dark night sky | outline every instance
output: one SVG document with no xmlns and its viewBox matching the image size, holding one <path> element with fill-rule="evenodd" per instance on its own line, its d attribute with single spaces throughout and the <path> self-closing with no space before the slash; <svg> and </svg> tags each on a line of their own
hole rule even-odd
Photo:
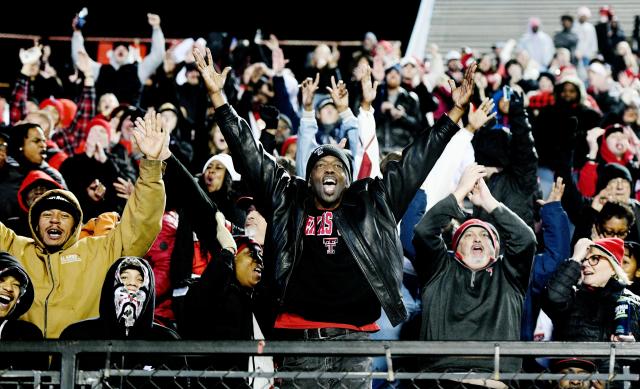
<svg viewBox="0 0 640 389">
<path fill-rule="evenodd" d="M 379 39 L 402 40 L 404 48 L 408 42 L 420 0 L 403 0 L 401 6 L 374 6 L 374 2 L 334 0 L 296 2 L 268 1 L 254 2 L 234 0 L 226 2 L 214 1 L 173 1 L 161 0 L 149 2 L 131 0 L 127 2 L 119 0 L 94 2 L 81 1 L 36 3 L 24 1 L 12 2 L 11 10 L 5 9 L 0 32 L 43 35 L 50 36 L 71 34 L 70 22 L 74 15 L 85 5 L 90 11 L 84 31 L 85 36 L 117 36 L 150 37 L 150 30 L 146 20 L 146 12 L 155 12 L 161 16 L 163 30 L 167 38 L 177 37 L 204 36 L 211 31 L 224 31 L 240 38 L 252 38 L 257 28 L 261 28 L 265 35 L 272 31 L 281 39 L 304 39 L 361 40 L 367 30 L 375 32 Z M 19 47 L 27 47 L 29 42 L 0 40 L 0 47 L 7 60 L 0 62 L 0 82 L 12 82 L 19 67 L 17 52 Z M 53 46 L 53 57 L 66 57 L 67 43 Z M 88 44 L 88 52 L 92 51 Z"/>
</svg>

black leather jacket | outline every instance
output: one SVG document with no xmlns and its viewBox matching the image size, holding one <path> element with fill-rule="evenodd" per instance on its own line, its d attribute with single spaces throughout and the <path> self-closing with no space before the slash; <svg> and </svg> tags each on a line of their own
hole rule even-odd
<svg viewBox="0 0 640 389">
<path fill-rule="evenodd" d="M 401 297 L 400 288 L 402 280 L 402 248 L 397 231 L 397 225 L 417 190 L 424 181 L 450 139 L 460 128 L 445 115 L 434 127 L 429 137 L 424 130 L 417 135 L 414 142 L 404 150 L 402 161 L 389 163 L 384 178 L 366 179 L 356 181 L 344 192 L 341 205 L 334 214 L 334 222 L 343 235 L 348 247 L 394 327 L 408 317 Z M 254 195 L 259 212 L 269 221 L 276 261 L 275 266 L 275 276 L 282 303 L 293 267 L 302 252 L 302 234 L 305 211 L 313 204 L 313 197 L 305 180 L 298 177 L 290 177 L 263 148 L 261 144 L 255 142 L 249 126 L 232 108 L 225 104 L 216 110 L 216 120 L 231 150 L 236 167 Z"/>
</svg>

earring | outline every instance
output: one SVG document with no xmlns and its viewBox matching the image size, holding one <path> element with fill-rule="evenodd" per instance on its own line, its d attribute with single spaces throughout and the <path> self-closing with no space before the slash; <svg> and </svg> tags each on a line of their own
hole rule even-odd
<svg viewBox="0 0 640 389">
<path fill-rule="evenodd" d="M 23 147 L 21 147 L 20 146 L 19 151 L 23 151 Z"/>
</svg>

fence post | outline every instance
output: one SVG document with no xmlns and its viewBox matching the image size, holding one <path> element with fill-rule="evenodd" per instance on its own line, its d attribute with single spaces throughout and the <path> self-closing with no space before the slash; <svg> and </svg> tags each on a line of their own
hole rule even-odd
<svg viewBox="0 0 640 389">
<path fill-rule="evenodd" d="M 494 379 L 496 380 L 500 380 L 500 346 L 499 344 L 495 344 L 494 349 Z"/>
<path fill-rule="evenodd" d="M 73 388 L 75 383 L 75 374 L 76 354 L 75 349 L 71 348 L 62 351 L 62 357 L 60 377 L 60 388 Z"/>
</svg>

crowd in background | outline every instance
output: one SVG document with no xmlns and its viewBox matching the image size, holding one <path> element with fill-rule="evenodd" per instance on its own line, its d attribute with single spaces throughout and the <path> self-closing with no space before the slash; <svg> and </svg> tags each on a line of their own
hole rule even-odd
<svg viewBox="0 0 640 389">
<path fill-rule="evenodd" d="M 0 99 L 0 339 L 253 339 L 258 332 L 268 339 L 343 339 L 636 341 L 640 332 L 640 238 L 640 18 L 633 32 L 624 32 L 613 9 L 604 5 L 595 16 L 587 6 L 560 17 L 558 31 L 550 36 L 533 16 L 521 38 L 495 43 L 488 53 L 467 47 L 443 53 L 433 44 L 424 58 L 402 56 L 400 47 L 367 32 L 360 47 L 345 61 L 338 47 L 320 44 L 309 53 L 305 71 L 295 74 L 287 65 L 286 53 L 275 36 L 246 45 L 231 39 L 211 48 L 202 38 L 167 46 L 158 15 L 147 14 L 152 41 L 146 56 L 124 42 L 115 42 L 107 63 L 96 62 L 85 50 L 81 18 L 73 18 L 70 60 L 76 72 L 62 78 L 48 61 L 52 48 L 40 45 L 19 50 L 22 67 L 9 96 Z M 602 361 L 580 359 L 552 361 L 512 359 L 503 363 L 503 369 L 575 369 L 594 372 Z M 493 360 L 441 358 L 419 362 L 420 369 L 491 369 Z M 190 367 L 246 368 L 246 359 L 212 357 L 189 360 Z M 355 370 L 384 369 L 385 360 L 342 362 L 341 367 Z M 0 367 L 45 367 L 56 360 L 24 360 L 17 356 Z M 138 355 L 129 365 L 179 364 L 182 360 L 150 360 Z M 319 368 L 307 360 L 295 360 L 310 369 Z M 295 361 L 275 361 L 284 370 Z M 86 360 L 87 369 L 101 362 Z"/>
</svg>

